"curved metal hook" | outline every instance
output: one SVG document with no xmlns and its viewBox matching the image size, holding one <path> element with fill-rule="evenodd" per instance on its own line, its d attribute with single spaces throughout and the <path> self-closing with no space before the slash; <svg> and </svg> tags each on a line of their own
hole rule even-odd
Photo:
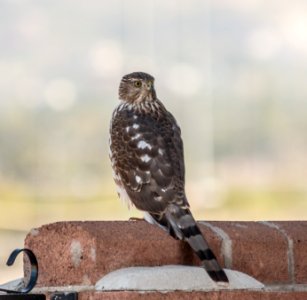
<svg viewBox="0 0 307 300">
<path fill-rule="evenodd" d="M 29 249 L 23 248 L 25 249 L 15 249 L 10 255 L 7 261 L 7 266 L 10 266 L 14 264 L 15 260 L 20 253 L 23 252 L 26 254 L 29 259 L 31 267 L 31 271 L 30 278 L 28 283 L 25 287 L 20 290 L 12 290 L 4 289 L 0 288 L 0 292 L 1 291 L 8 293 L 20 293 L 24 294 L 28 293 L 33 289 L 36 284 L 38 276 L 38 263 L 36 257 L 33 252 Z"/>
</svg>

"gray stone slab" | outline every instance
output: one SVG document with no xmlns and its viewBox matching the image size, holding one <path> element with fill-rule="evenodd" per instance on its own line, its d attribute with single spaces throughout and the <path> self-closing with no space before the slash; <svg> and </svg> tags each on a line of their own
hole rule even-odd
<svg viewBox="0 0 307 300">
<path fill-rule="evenodd" d="M 175 265 L 167 265 L 169 266 L 149 267 L 133 267 L 120 269 L 109 273 L 100 279 L 95 286 L 96 290 L 105 291 L 131 290 L 144 291 L 172 291 L 176 290 L 185 291 L 208 291 L 224 289 L 253 289 L 263 289 L 265 285 L 248 275 L 234 270 L 225 270 L 226 273 L 229 279 L 229 284 L 221 283 L 215 283 L 203 268 L 198 267 Z"/>
</svg>

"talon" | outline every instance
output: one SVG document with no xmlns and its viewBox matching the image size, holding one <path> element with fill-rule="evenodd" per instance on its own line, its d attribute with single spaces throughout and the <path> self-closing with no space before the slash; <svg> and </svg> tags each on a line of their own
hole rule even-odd
<svg viewBox="0 0 307 300">
<path fill-rule="evenodd" d="M 130 216 L 129 221 L 144 221 L 144 218 L 131 217 Z"/>
</svg>

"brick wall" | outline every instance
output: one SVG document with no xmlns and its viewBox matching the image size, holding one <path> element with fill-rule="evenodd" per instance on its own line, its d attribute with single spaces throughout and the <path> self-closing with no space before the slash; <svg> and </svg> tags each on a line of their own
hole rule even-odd
<svg viewBox="0 0 307 300">
<path fill-rule="evenodd" d="M 187 245 L 170 237 L 162 230 L 143 221 L 115 221 L 113 222 L 61 222 L 43 226 L 30 232 L 25 240 L 25 246 L 33 250 L 38 259 L 39 265 L 38 287 L 48 291 L 48 287 L 57 287 L 64 290 L 68 286 L 74 286 L 83 292 L 79 294 L 79 299 L 138 299 L 145 293 L 131 292 L 101 292 L 93 291 L 94 285 L 100 278 L 108 273 L 117 269 L 134 266 L 157 266 L 175 264 L 198 265 L 199 262 Z M 187 299 L 230 299 L 307 299 L 307 222 L 199 222 L 201 229 L 222 265 L 229 269 L 233 269 L 246 273 L 265 284 L 266 288 L 261 291 L 213 291 L 208 293 L 198 292 L 175 292 L 163 294 L 163 299 L 178 299 L 179 294 Z M 147 299 L 159 299 L 160 292 L 147 292 Z M 27 265 L 24 270 L 27 276 Z"/>
</svg>

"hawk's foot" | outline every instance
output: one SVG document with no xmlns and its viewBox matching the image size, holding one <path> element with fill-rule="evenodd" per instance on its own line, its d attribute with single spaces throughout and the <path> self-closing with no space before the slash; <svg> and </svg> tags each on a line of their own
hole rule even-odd
<svg viewBox="0 0 307 300">
<path fill-rule="evenodd" d="M 130 216 L 129 221 L 145 221 L 145 219 L 143 218 L 131 217 Z"/>
</svg>

